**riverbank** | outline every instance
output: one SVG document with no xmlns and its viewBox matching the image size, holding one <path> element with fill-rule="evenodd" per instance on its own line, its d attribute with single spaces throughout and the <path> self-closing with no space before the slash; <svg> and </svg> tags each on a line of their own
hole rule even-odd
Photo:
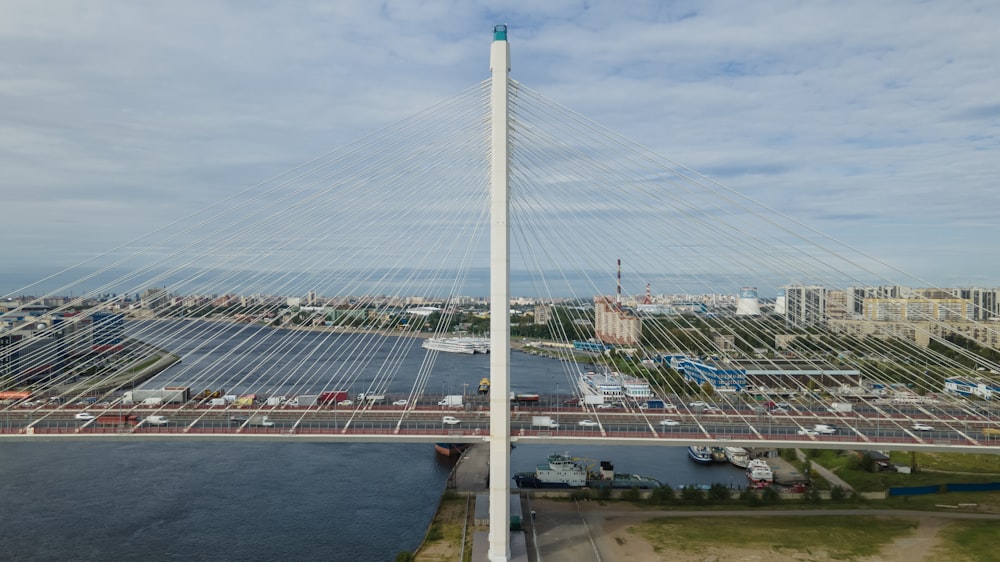
<svg viewBox="0 0 1000 562">
<path fill-rule="evenodd" d="M 860 562 L 915 562 L 921 560 L 980 560 L 977 541 L 955 547 L 953 536 L 992 536 L 984 525 L 995 525 L 1000 518 L 1000 492 L 939 494 L 930 496 L 886 498 L 886 493 L 862 493 L 832 501 L 830 491 L 818 491 L 810 495 L 784 493 L 758 501 L 744 498 L 734 491 L 728 500 L 714 500 L 707 506 L 680 495 L 664 503 L 649 491 L 612 490 L 606 493 L 594 490 L 513 490 L 520 495 L 528 560 L 579 562 L 590 560 L 688 561 L 754 559 L 778 562 L 808 560 L 824 561 L 850 559 Z M 415 560 L 427 562 L 470 560 L 473 534 L 488 532 L 488 526 L 475 524 L 475 494 L 462 495 L 449 485 Z M 821 538 L 800 547 L 794 545 L 804 537 L 822 530 L 830 537 L 842 536 L 865 535 L 865 545 L 845 558 L 843 545 L 852 541 L 842 538 L 823 545 Z M 743 533 L 758 537 L 768 536 L 772 543 L 758 544 L 749 539 L 734 542 L 725 538 Z M 661 537 L 700 537 L 706 528 L 716 529 L 713 536 L 673 541 Z M 868 528 L 896 528 L 891 535 L 870 534 Z M 947 555 L 946 549 L 973 553 L 965 557 Z M 784 536 L 778 531 L 793 524 L 800 527 Z M 722 538 L 716 537 L 718 528 L 733 529 Z M 772 544 L 789 545 L 776 550 Z M 459 463 L 456 474 L 465 468 Z"/>
</svg>

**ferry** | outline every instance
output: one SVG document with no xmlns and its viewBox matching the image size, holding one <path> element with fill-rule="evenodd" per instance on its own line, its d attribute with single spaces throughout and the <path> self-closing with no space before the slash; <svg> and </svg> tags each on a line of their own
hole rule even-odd
<svg viewBox="0 0 1000 562">
<path fill-rule="evenodd" d="M 746 450 L 741 447 L 725 447 L 724 449 L 727 460 L 732 464 L 737 467 L 745 469 L 749 462 L 749 456 Z"/>
<path fill-rule="evenodd" d="M 690 446 L 687 450 L 690 459 L 700 464 L 709 464 L 713 462 L 712 452 L 709 447 L 695 446 Z"/>
<path fill-rule="evenodd" d="M 748 462 L 746 472 L 748 481 L 751 486 L 760 488 L 769 486 L 773 481 L 773 472 L 764 460 L 760 459 L 753 459 Z"/>
<path fill-rule="evenodd" d="M 454 337 L 452 338 L 431 338 L 423 340 L 422 347 L 425 349 L 444 352 L 466 354 L 484 354 L 489 353 L 490 347 L 490 342 L 489 338 L 472 337 Z"/>
<path fill-rule="evenodd" d="M 519 488 L 581 488 L 585 487 L 600 488 L 630 489 L 634 488 L 645 489 L 657 488 L 662 485 L 657 479 L 647 476 L 615 472 L 613 464 L 608 461 L 601 461 L 599 472 L 591 472 L 584 459 L 575 458 L 566 453 L 555 453 L 548 456 L 547 463 L 538 465 L 534 472 L 523 472 L 515 474 L 513 478 Z"/>
</svg>

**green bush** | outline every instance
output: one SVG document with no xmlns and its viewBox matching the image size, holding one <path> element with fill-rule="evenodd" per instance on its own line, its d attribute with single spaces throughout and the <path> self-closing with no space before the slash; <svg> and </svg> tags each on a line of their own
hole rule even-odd
<svg viewBox="0 0 1000 562">
<path fill-rule="evenodd" d="M 654 489 L 651 494 L 649 500 L 655 504 L 666 505 L 675 503 L 676 499 L 676 494 L 672 487 L 668 485 L 664 485 Z"/>
<path fill-rule="evenodd" d="M 693 505 L 702 505 L 706 503 L 704 491 L 699 488 L 691 486 L 681 489 L 680 499 L 682 503 Z"/>
<path fill-rule="evenodd" d="M 713 483 L 708 491 L 708 501 L 715 503 L 728 503 L 731 498 L 731 491 L 726 485 L 719 483 Z"/>
<path fill-rule="evenodd" d="M 750 488 L 745 488 L 741 493 L 739 497 L 740 502 L 750 507 L 758 507 L 764 504 L 757 492 Z"/>
</svg>

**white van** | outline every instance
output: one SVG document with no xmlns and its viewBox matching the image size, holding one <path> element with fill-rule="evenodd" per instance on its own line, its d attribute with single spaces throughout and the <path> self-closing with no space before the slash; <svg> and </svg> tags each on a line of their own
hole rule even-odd
<svg viewBox="0 0 1000 562">
<path fill-rule="evenodd" d="M 169 423 L 169 420 L 165 416 L 159 415 L 152 415 L 145 418 L 145 423 L 149 425 L 165 425 Z"/>
</svg>

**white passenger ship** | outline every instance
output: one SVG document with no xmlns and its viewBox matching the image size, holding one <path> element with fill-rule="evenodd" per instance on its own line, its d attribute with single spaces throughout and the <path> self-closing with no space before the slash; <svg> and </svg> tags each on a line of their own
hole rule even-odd
<svg viewBox="0 0 1000 562">
<path fill-rule="evenodd" d="M 453 353 L 471 354 L 482 353 L 482 354 L 489 353 L 490 347 L 490 342 L 489 338 L 475 337 L 454 337 L 450 338 L 432 338 L 424 340 L 421 347 L 430 350 Z"/>
</svg>

